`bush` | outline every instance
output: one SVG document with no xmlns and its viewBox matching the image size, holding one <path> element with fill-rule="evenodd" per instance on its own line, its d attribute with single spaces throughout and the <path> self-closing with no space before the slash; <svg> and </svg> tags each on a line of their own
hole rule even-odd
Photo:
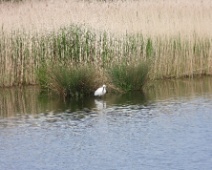
<svg viewBox="0 0 212 170">
<path fill-rule="evenodd" d="M 132 64 L 128 65 L 124 64 L 116 64 L 111 67 L 109 73 L 109 75 L 111 79 L 113 84 L 122 90 L 126 92 L 128 91 L 141 90 L 141 89 L 145 82 L 147 76 L 148 70 L 147 64 L 145 63 L 141 63 L 137 64 Z"/>
<path fill-rule="evenodd" d="M 68 97 L 73 97 L 73 96 L 77 97 L 86 95 L 90 94 L 93 90 L 94 84 L 94 71 L 92 68 L 80 66 L 79 67 L 59 66 L 55 66 L 49 68 L 46 73 L 49 77 L 42 75 L 42 76 L 40 80 L 42 80 L 40 83 L 44 84 L 42 83 L 45 81 L 43 81 L 42 77 L 46 77 L 46 86 L 51 90 L 55 92 L 65 98 Z"/>
</svg>

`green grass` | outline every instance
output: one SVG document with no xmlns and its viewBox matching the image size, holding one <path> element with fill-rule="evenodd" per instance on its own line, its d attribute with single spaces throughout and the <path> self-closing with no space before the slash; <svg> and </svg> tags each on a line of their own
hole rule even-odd
<svg viewBox="0 0 212 170">
<path fill-rule="evenodd" d="M 141 90 L 143 85 L 145 84 L 146 79 L 148 72 L 148 66 L 146 63 L 142 62 L 143 63 L 133 64 L 128 64 L 130 65 L 124 64 L 116 64 L 112 66 L 108 72 L 113 84 L 117 87 L 126 92 L 131 91 Z"/>
<path fill-rule="evenodd" d="M 92 92 L 93 92 L 94 82 L 94 70 L 91 68 L 87 66 L 81 66 L 77 67 L 69 66 L 52 66 L 47 69 L 49 70 L 43 70 L 41 69 L 38 75 L 40 79 L 40 83 L 42 87 L 46 87 L 61 96 L 65 98 L 70 97 L 79 97 L 83 96 L 88 95 Z"/>
</svg>

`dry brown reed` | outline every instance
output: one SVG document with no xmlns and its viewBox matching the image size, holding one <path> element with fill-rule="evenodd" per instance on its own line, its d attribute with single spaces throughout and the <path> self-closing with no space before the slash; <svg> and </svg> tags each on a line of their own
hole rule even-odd
<svg viewBox="0 0 212 170">
<path fill-rule="evenodd" d="M 46 0 L 42 1 L 36 0 L 27 0 L 15 3 L 5 2 L 0 3 L 0 24 L 1 28 L 0 53 L 0 86 L 9 86 L 23 84 L 36 84 L 35 70 L 42 60 L 46 62 L 54 57 L 52 53 L 54 46 L 50 45 L 48 39 L 50 34 L 57 35 L 58 29 L 74 25 L 83 25 L 83 27 L 91 29 L 96 36 L 104 37 L 104 32 L 108 33 L 109 37 L 105 41 L 103 38 L 101 42 L 105 48 L 105 44 L 113 44 L 109 47 L 114 47 L 114 37 L 119 39 L 125 41 L 126 35 L 132 36 L 136 43 L 138 40 L 137 34 L 142 35 L 144 43 L 141 50 L 126 57 L 139 57 L 151 60 L 151 69 L 148 75 L 150 79 L 189 76 L 191 77 L 196 74 L 212 74 L 212 0 L 197 0 L 193 1 L 187 0 L 145 0 L 135 1 L 131 0 L 121 1 L 100 1 L 96 0 L 90 1 L 79 1 L 75 0 L 71 1 L 63 0 Z M 105 53 L 112 49 L 108 49 L 101 53 L 100 49 L 101 60 L 111 61 L 103 55 L 109 56 Z M 119 55 L 123 55 L 123 58 L 119 57 L 118 62 L 124 59 L 123 48 L 113 50 L 117 52 L 122 50 Z M 100 63 L 99 58 L 95 58 L 94 61 Z M 39 39 L 34 37 L 42 37 Z M 142 44 L 135 44 L 139 46 Z M 110 58 L 115 57 L 111 55 Z"/>
<path fill-rule="evenodd" d="M 57 30 L 58 28 L 73 24 L 83 24 L 88 25 L 98 30 L 106 30 L 116 34 L 135 33 L 140 33 L 153 36 L 157 35 L 170 36 L 176 35 L 187 36 L 192 36 L 194 32 L 199 35 L 204 36 L 211 36 L 212 21 L 212 1 L 208 0 L 195 0 L 191 2 L 190 0 L 147 0 L 149 1 L 143 0 L 135 1 L 131 0 L 121 1 L 110 1 L 106 2 L 98 1 L 80 1 L 74 0 L 70 1 L 64 0 L 46 0 L 42 1 L 36 0 L 25 0 L 24 2 L 16 3 L 0 3 L 0 25 L 4 26 L 5 30 L 10 32 L 12 30 L 23 29 L 26 31 L 40 31 Z"/>
</svg>

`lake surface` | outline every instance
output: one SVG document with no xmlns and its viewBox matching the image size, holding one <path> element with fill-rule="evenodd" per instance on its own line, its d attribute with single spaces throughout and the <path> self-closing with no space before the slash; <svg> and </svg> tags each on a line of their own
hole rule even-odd
<svg viewBox="0 0 212 170">
<path fill-rule="evenodd" d="M 30 87 L 23 89 L 0 89 L 0 170 L 85 170 L 171 170 L 212 170 L 212 78 L 203 78 L 205 79 L 171 81 L 155 82 L 151 84 L 141 92 L 122 95 L 107 93 L 105 97 L 101 99 L 91 97 L 80 100 L 73 100 L 65 102 L 57 97 L 41 93 L 38 88 Z"/>
</svg>

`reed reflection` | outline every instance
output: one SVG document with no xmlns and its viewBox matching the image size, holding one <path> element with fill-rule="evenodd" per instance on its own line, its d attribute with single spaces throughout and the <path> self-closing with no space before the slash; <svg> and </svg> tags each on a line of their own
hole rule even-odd
<svg viewBox="0 0 212 170">
<path fill-rule="evenodd" d="M 92 96 L 81 99 L 72 99 L 65 101 L 57 96 L 43 93 L 41 93 L 39 88 L 35 87 L 17 88 L 12 88 L 0 89 L 0 118 L 13 117 L 17 116 L 30 115 L 34 115 L 42 113 L 60 113 L 68 111 L 69 112 L 73 112 L 82 110 L 86 108 L 90 110 L 95 110 L 99 111 L 113 107 L 128 105 L 140 105 L 138 106 L 148 105 L 153 102 L 160 100 L 164 100 L 177 99 L 182 98 L 191 99 L 197 96 L 206 96 L 212 95 L 212 78 L 207 77 L 205 78 L 189 80 L 188 79 L 176 80 L 158 81 L 153 83 L 145 88 L 143 92 L 136 92 L 124 94 L 115 94 L 109 93 L 102 99 L 95 98 Z"/>
</svg>

